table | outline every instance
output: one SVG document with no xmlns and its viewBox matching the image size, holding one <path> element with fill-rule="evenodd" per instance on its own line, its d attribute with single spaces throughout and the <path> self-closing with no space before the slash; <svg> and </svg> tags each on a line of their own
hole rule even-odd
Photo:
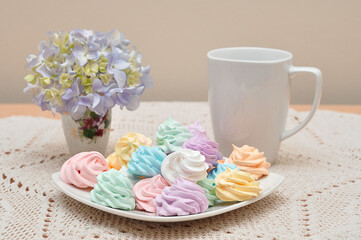
<svg viewBox="0 0 361 240">
<path fill-rule="evenodd" d="M 361 115 L 319 110 L 311 121 L 302 131 L 282 142 L 277 163 L 272 166 L 270 171 L 286 176 L 284 183 L 271 195 L 255 203 L 229 213 L 197 221 L 178 223 L 150 223 L 123 218 L 100 211 L 79 203 L 60 192 L 51 179 L 51 174 L 60 170 L 64 161 L 70 157 L 62 131 L 61 121 L 52 119 L 50 112 L 41 112 L 37 106 L 31 105 L 4 105 L 0 106 L 0 131 L 1 135 L 0 142 L 0 239 L 161 239 L 238 239 L 361 239 L 360 173 L 361 169 Z M 186 125 L 199 119 L 211 137 L 212 133 L 208 105 L 204 102 L 142 102 L 139 110 L 132 112 L 122 112 L 116 107 L 113 111 L 112 128 L 107 153 L 114 151 L 114 145 L 118 138 L 128 131 L 140 132 L 153 138 L 157 127 L 168 115 Z M 298 112 L 290 109 L 287 121 L 288 127 L 294 127 L 308 112 Z M 326 106 L 330 109 L 360 113 L 361 106 Z M 309 106 L 294 106 L 301 111 Z M 4 117 L 11 115 L 29 115 L 21 116 Z M 29 116 L 45 116 L 45 118 Z"/>
<path fill-rule="evenodd" d="M 50 118 L 60 119 L 61 116 L 57 113 L 54 118 L 53 114 L 49 111 L 43 111 L 37 106 L 33 104 L 0 104 L 0 118 L 11 116 L 17 116 L 21 115 L 30 116 L 40 116 Z M 350 113 L 361 114 L 361 105 L 320 105 L 319 109 L 336 111 Z M 311 109 L 311 105 L 291 105 L 292 108 L 298 111 L 308 111 Z"/>
</svg>

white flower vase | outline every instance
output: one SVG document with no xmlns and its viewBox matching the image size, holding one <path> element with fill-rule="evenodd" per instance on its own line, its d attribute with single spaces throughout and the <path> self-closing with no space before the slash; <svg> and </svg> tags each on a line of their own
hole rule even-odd
<svg viewBox="0 0 361 240">
<path fill-rule="evenodd" d="M 102 153 L 104 156 L 106 150 L 109 138 L 111 122 L 111 111 L 110 109 L 104 117 L 98 115 L 93 112 L 87 111 L 85 115 L 79 120 L 75 120 L 68 114 L 62 114 L 62 122 L 64 133 L 71 156 L 81 152 L 92 151 L 96 151 Z"/>
</svg>

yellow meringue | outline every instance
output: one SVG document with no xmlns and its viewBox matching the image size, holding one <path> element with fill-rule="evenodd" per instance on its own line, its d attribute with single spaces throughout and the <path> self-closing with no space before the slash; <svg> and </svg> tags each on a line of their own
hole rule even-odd
<svg viewBox="0 0 361 240">
<path fill-rule="evenodd" d="M 114 168 L 118 170 L 120 170 L 122 166 L 126 166 L 130 159 L 132 154 L 133 154 L 140 145 L 149 146 L 153 145 L 152 144 L 152 140 L 142 134 L 138 133 L 127 133 L 127 134 L 120 138 L 117 142 L 115 146 L 115 152 L 108 156 L 106 160 L 110 168 Z"/>
<path fill-rule="evenodd" d="M 260 183 L 253 178 L 250 173 L 244 172 L 237 169 L 231 169 L 227 168 L 225 172 L 222 172 L 217 175 L 215 179 L 216 189 L 216 194 L 218 198 L 224 201 L 245 201 L 258 196 L 260 191 L 263 190 L 259 186 Z"/>
</svg>

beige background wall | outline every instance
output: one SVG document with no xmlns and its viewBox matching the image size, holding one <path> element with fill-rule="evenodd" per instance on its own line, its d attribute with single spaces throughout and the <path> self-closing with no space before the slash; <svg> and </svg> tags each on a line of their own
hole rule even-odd
<svg viewBox="0 0 361 240">
<path fill-rule="evenodd" d="M 70 30 L 76 28 L 87 28 L 105 32 L 114 29 L 124 32 L 126 36 L 142 53 L 146 64 L 152 64 L 151 74 L 153 78 L 155 87 L 144 95 L 143 100 L 207 100 L 207 67 L 206 53 L 211 49 L 230 46 L 257 46 L 286 49 L 294 53 L 294 65 L 306 65 L 318 67 L 324 72 L 324 92 L 322 102 L 330 104 L 361 104 L 361 1 L 317 0 L 290 1 L 286 0 L 263 1 L 207 0 L 139 0 L 118 1 L 114 0 L 68 1 L 15 1 L 0 1 L 0 102 L 29 102 L 31 97 L 22 95 L 22 89 L 25 85 L 23 78 L 27 71 L 24 67 L 27 54 L 37 53 L 36 47 L 39 41 L 46 38 L 45 33 L 51 30 Z M 313 87 L 312 77 L 305 75 L 296 77 L 292 87 L 292 103 L 311 103 Z"/>
</svg>

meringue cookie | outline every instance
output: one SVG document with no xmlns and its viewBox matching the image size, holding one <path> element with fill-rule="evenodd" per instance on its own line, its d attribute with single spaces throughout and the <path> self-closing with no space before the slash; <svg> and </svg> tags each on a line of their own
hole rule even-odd
<svg viewBox="0 0 361 240">
<path fill-rule="evenodd" d="M 63 182 L 74 185 L 80 188 L 94 187 L 97 182 L 97 176 L 101 173 L 108 170 L 108 166 L 106 161 L 103 155 L 98 152 L 92 151 L 94 152 L 85 152 L 79 153 L 75 155 L 66 161 L 63 165 L 60 172 L 60 177 Z"/>
<path fill-rule="evenodd" d="M 215 205 L 217 200 L 219 200 L 215 192 L 215 184 L 214 180 L 206 178 L 201 181 L 198 181 L 197 184 L 203 188 L 205 192 L 205 194 L 208 200 L 208 204 L 209 206 L 213 206 Z"/>
<path fill-rule="evenodd" d="M 193 136 L 198 136 L 207 137 L 207 135 L 206 131 L 201 124 L 200 121 L 195 121 L 195 122 L 191 124 L 186 126 L 186 127 Z"/>
<path fill-rule="evenodd" d="M 134 194 L 132 190 L 132 186 L 127 179 L 122 176 L 117 170 L 112 169 L 97 176 L 97 181 L 98 181 L 94 188 L 90 193 L 91 201 L 92 201 L 101 205 L 124 210 L 133 210 L 135 207 L 135 201 Z"/>
<path fill-rule="evenodd" d="M 148 177 L 152 177 L 158 174 L 160 174 L 161 170 L 161 165 L 163 160 L 166 156 L 167 155 L 156 146 L 152 147 L 144 146 L 139 146 L 139 148 L 133 153 L 131 158 L 127 166 L 128 166 L 128 172 L 134 175 L 139 176 Z"/>
<path fill-rule="evenodd" d="M 218 163 L 218 165 L 210 171 L 208 173 L 207 177 L 208 179 L 212 179 L 214 180 L 219 173 L 226 171 L 227 168 L 234 169 L 238 169 L 236 165 L 231 163 Z"/>
<path fill-rule="evenodd" d="M 259 186 L 260 182 L 255 180 L 250 173 L 244 172 L 237 169 L 232 169 L 227 168 L 226 171 L 219 174 L 217 176 L 215 179 L 216 187 L 216 194 L 218 198 L 224 201 L 245 201 L 258 196 L 261 189 Z"/>
<path fill-rule="evenodd" d="M 109 168 L 113 168 L 118 170 L 121 169 L 122 165 L 122 161 L 121 161 L 115 151 L 114 153 L 110 154 L 106 159 L 107 165 L 108 163 Z"/>
<path fill-rule="evenodd" d="M 205 162 L 205 157 L 198 152 L 199 151 L 195 151 L 188 149 L 179 149 L 174 152 L 168 155 L 163 161 L 161 166 L 161 170 L 162 176 L 166 179 L 169 184 L 173 184 L 178 177 L 181 177 L 189 180 L 195 182 L 202 180 L 207 177 L 207 172 L 208 166 Z"/>
<path fill-rule="evenodd" d="M 156 139 L 157 145 L 161 150 L 167 154 L 173 152 L 182 147 L 183 143 L 192 137 L 192 135 L 188 130 L 188 129 L 183 126 L 178 122 L 172 119 L 173 118 L 168 118 L 165 122 L 160 125 L 156 134 Z"/>
<path fill-rule="evenodd" d="M 194 183 L 189 181 L 182 178 L 177 178 L 174 184 L 169 187 L 165 187 L 160 195 L 156 197 L 154 202 L 156 207 L 156 211 L 157 215 L 166 216 L 187 215 L 200 213 L 205 212 L 208 208 L 208 201 L 205 194 L 203 188 Z"/>
<path fill-rule="evenodd" d="M 232 145 L 234 150 L 232 152 L 229 159 L 229 162 L 235 164 L 241 171 L 245 171 L 251 173 L 252 177 L 254 177 L 256 181 L 257 180 L 263 176 L 269 174 L 268 169 L 271 165 L 271 164 L 267 162 L 263 152 L 259 152 L 257 148 L 246 145 L 245 145 L 240 148 L 239 148 L 234 145 Z"/>
<path fill-rule="evenodd" d="M 107 161 L 110 168 L 114 168 L 118 170 L 124 165 L 127 165 L 132 155 L 140 145 L 151 146 L 152 146 L 152 140 L 142 134 L 136 133 L 128 133 L 118 140 L 115 146 L 115 152 L 111 154 L 111 155 L 107 157 Z"/>
<path fill-rule="evenodd" d="M 210 169 L 213 165 L 217 164 L 217 160 L 223 159 L 223 158 L 222 154 L 218 151 L 218 143 L 212 141 L 206 137 L 204 137 L 200 135 L 197 135 L 192 138 L 188 140 L 183 144 L 183 148 L 191 149 L 192 150 L 199 151 L 205 158 L 205 160 L 209 167 Z"/>
<path fill-rule="evenodd" d="M 157 175 L 153 177 L 140 180 L 137 184 L 134 185 L 133 190 L 134 193 L 136 198 L 136 208 L 140 210 L 145 210 L 145 211 L 154 213 L 156 212 L 156 208 L 154 203 L 154 199 L 159 195 L 161 194 L 163 189 L 169 185 L 165 179 L 160 175 Z"/>
</svg>

